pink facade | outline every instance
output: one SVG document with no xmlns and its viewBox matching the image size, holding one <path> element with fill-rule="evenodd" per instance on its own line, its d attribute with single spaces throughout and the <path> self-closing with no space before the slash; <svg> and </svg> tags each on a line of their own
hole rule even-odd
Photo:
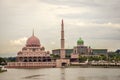
<svg viewBox="0 0 120 80">
<path fill-rule="evenodd" d="M 26 43 L 26 46 L 22 48 L 22 50 L 17 53 L 16 62 L 9 62 L 7 66 L 7 67 L 14 68 L 12 67 L 19 68 L 28 68 L 31 67 L 29 68 L 34 67 L 32 68 L 37 67 L 55 67 L 56 66 L 56 62 L 51 59 L 49 51 L 45 51 L 45 48 L 42 46 L 41 45 L 39 39 L 35 36 L 34 35 L 34 31 L 33 34 L 30 38 L 29 37 Z"/>
<path fill-rule="evenodd" d="M 41 46 L 40 42 L 38 38 L 34 36 L 34 34 L 29 38 L 28 39 L 26 43 L 26 46 L 22 48 L 22 51 L 19 51 L 17 57 L 17 62 L 51 62 L 50 54 L 49 51 L 45 51 L 45 48 Z"/>
<path fill-rule="evenodd" d="M 56 67 L 56 62 L 11 62 L 7 64 L 7 67 L 10 68 L 35 68 L 48 67 Z"/>
</svg>

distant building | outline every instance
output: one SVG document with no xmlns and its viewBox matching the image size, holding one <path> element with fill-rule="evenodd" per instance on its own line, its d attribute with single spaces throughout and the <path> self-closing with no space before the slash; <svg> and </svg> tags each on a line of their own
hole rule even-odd
<svg viewBox="0 0 120 80">
<path fill-rule="evenodd" d="M 77 46 L 75 46 L 73 52 L 74 54 L 85 55 L 89 55 L 91 52 L 91 48 L 87 46 L 84 45 L 84 41 L 80 38 L 77 42 Z"/>
<path fill-rule="evenodd" d="M 95 55 L 106 55 L 108 51 L 107 49 L 92 49 L 92 54 Z"/>
<path fill-rule="evenodd" d="M 82 55 L 80 56 L 87 55 L 91 55 L 91 48 L 89 46 L 85 46 L 84 43 L 84 42 L 80 37 L 79 40 L 77 42 L 77 46 L 74 47 L 73 52 L 71 55 L 71 61 L 74 62 L 78 61 L 79 56 Z"/>
<path fill-rule="evenodd" d="M 65 49 L 65 55 L 71 55 L 72 52 L 73 54 L 73 49 Z M 60 49 L 54 49 L 53 51 L 52 49 L 52 54 L 56 55 L 60 55 Z"/>
</svg>

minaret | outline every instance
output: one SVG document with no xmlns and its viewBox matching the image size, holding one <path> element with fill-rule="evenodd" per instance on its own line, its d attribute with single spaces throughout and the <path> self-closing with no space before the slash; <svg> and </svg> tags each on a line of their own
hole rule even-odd
<svg viewBox="0 0 120 80">
<path fill-rule="evenodd" d="M 32 36 L 34 36 L 34 28 L 33 31 Z"/>
<path fill-rule="evenodd" d="M 65 58 L 65 51 L 64 46 L 65 46 L 64 33 L 64 23 L 62 18 L 61 30 L 61 49 L 60 54 L 60 58 Z"/>
</svg>

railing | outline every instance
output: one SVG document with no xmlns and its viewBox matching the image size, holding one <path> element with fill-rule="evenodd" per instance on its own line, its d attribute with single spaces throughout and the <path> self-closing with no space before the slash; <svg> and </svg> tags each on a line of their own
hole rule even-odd
<svg viewBox="0 0 120 80">
<path fill-rule="evenodd" d="M 11 68 L 24 67 L 55 67 L 56 65 L 56 63 L 54 62 L 8 62 L 7 66 L 6 67 L 10 68 L 11 66 Z"/>
</svg>

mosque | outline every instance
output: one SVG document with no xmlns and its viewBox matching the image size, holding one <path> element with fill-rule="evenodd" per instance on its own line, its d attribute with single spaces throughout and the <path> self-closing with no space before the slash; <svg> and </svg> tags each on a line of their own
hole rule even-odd
<svg viewBox="0 0 120 80">
<path fill-rule="evenodd" d="M 22 48 L 22 51 L 19 51 L 16 58 L 17 60 L 17 62 L 51 62 L 50 54 L 49 51 L 45 51 L 45 48 L 42 46 L 41 45 L 39 39 L 35 36 L 34 35 L 34 31 L 33 34 L 30 38 L 29 37 L 26 43 L 26 46 Z"/>
<path fill-rule="evenodd" d="M 33 68 L 48 67 L 54 67 L 56 66 L 56 62 L 51 59 L 49 51 L 46 51 L 44 47 L 40 44 L 40 40 L 34 35 L 34 31 L 32 35 L 30 38 L 29 37 L 26 43 L 25 47 L 23 47 L 21 51 L 18 52 L 16 58 L 16 62 L 8 62 L 7 67 L 10 68 Z"/>
<path fill-rule="evenodd" d="M 45 47 L 42 46 L 39 39 L 34 35 L 34 29 L 32 35 L 32 36 L 28 38 L 27 42 L 26 40 L 26 44 L 22 49 L 22 50 L 18 52 L 16 58 L 16 62 L 8 62 L 6 67 L 9 68 L 33 68 L 50 67 L 61 67 L 65 66 L 66 67 L 71 65 L 69 64 L 79 64 L 79 59 L 78 61 L 79 56 L 99 56 L 97 55 L 92 55 L 98 53 L 99 51 L 99 55 L 101 53 L 105 53 L 105 54 L 107 53 L 107 49 L 92 49 L 88 46 L 86 46 L 85 47 L 84 42 L 81 37 L 77 42 L 77 46 L 74 46 L 71 55 L 70 53 L 70 58 L 66 58 L 66 52 L 67 54 L 65 47 L 64 30 L 64 23 L 62 19 L 61 24 L 61 40 L 60 45 L 61 43 L 61 48 L 57 50 L 55 50 L 55 54 L 57 52 L 59 52 L 60 58 L 56 59 L 54 59 L 50 56 L 50 52 L 45 50 Z"/>
<path fill-rule="evenodd" d="M 34 30 L 32 36 L 29 38 L 28 39 L 26 42 L 25 48 L 24 46 L 21 51 L 18 52 L 16 58 L 16 62 L 8 62 L 7 66 L 5 67 L 10 68 L 33 68 L 48 67 L 56 67 L 69 66 L 70 64 L 70 60 L 65 58 L 65 51 L 64 46 L 65 48 L 64 32 L 64 23 L 62 19 L 61 26 L 61 46 L 60 55 L 60 59 L 54 60 L 51 58 L 50 53 L 50 52 L 45 50 L 45 47 L 42 46 L 39 39 L 34 35 Z"/>
</svg>

